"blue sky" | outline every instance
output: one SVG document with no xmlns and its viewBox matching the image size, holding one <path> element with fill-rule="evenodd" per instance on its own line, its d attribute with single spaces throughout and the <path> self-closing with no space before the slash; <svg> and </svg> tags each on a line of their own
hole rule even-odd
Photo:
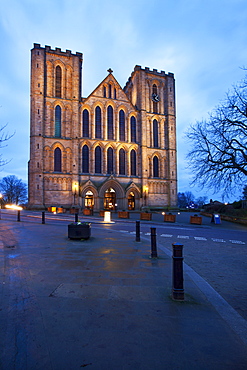
<svg viewBox="0 0 247 370">
<path fill-rule="evenodd" d="M 190 187 L 190 170 L 186 169 L 187 163 L 185 157 L 190 147 L 184 134 L 190 124 L 207 117 L 209 112 L 224 98 L 227 91 L 246 75 L 242 68 L 247 66 L 247 0 L 134 0 L 7 0 L 0 0 L 0 45 L 1 49 L 0 66 L 0 125 L 8 124 L 7 131 L 15 134 L 6 147 L 0 150 L 4 157 L 12 160 L 0 171 L 0 178 L 12 174 L 27 181 L 27 164 L 29 157 L 30 50 L 35 42 L 44 46 L 59 47 L 63 50 L 69 49 L 73 52 L 82 52 L 84 57 L 83 70 L 83 96 L 87 96 L 106 77 L 108 68 L 112 67 L 114 76 L 123 88 L 136 64 L 147 67 L 174 73 L 176 81 L 178 171 L 178 188 L 179 192 L 190 191 L 197 197 L 205 194 L 210 198 L 222 200 L 220 195 L 212 192 Z M 241 192 L 237 192 L 235 198 L 239 198 Z"/>
</svg>

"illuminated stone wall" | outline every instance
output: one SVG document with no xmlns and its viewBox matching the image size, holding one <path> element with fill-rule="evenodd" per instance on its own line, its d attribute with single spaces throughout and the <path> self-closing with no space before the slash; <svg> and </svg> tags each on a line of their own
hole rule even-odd
<svg viewBox="0 0 247 370">
<path fill-rule="evenodd" d="M 104 193 L 110 188 L 115 190 L 117 209 L 129 209 L 128 197 L 134 196 L 136 210 L 144 206 L 176 206 L 177 200 L 176 139 L 175 96 L 175 84 L 173 74 L 136 66 L 123 90 L 115 78 L 112 70 L 108 70 L 107 76 L 87 98 L 81 98 L 82 53 L 73 54 L 68 49 L 64 52 L 57 48 L 53 51 L 50 46 L 42 47 L 35 43 L 31 53 L 31 101 L 30 126 L 29 196 L 29 207 L 42 208 L 52 206 L 61 206 L 67 208 L 74 206 L 84 208 L 86 195 L 89 190 L 94 196 L 94 210 L 104 209 Z M 96 136 L 96 106 L 101 109 L 101 139 Z M 83 110 L 88 110 L 89 130 L 88 137 L 83 136 Z M 98 146 L 101 152 L 101 173 L 95 173 L 95 151 Z M 82 152 L 85 145 L 88 149 L 89 160 L 88 173 L 83 172 L 83 159 Z M 112 132 L 113 138 L 109 139 L 108 130 L 108 106 L 112 106 Z M 111 172 L 107 171 L 108 148 L 112 148 L 113 156 L 113 168 Z M 124 112 L 124 138 L 121 137 L 119 119 L 120 111 Z M 131 119 L 136 119 L 136 140 L 131 139 Z M 125 172 L 121 174 L 119 161 L 123 151 L 125 156 Z M 136 174 L 131 173 L 131 159 L 134 151 L 136 156 Z M 55 157 L 55 149 L 60 153 L 59 160 Z M 56 115 L 56 108 L 60 111 L 60 121 Z M 53 161 L 59 162 L 57 169 Z M 156 166 L 156 174 L 153 167 Z"/>
</svg>

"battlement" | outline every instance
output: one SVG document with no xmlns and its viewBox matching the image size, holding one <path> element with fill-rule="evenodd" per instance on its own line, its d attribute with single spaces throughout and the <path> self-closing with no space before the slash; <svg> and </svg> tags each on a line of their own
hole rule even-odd
<svg viewBox="0 0 247 370">
<path fill-rule="evenodd" d="M 163 77 L 167 76 L 173 78 L 174 78 L 174 74 L 170 72 L 169 71 L 167 75 L 165 72 L 166 71 L 161 70 L 159 73 L 157 69 L 154 69 L 152 70 L 148 67 L 143 68 L 139 65 L 137 65 L 134 67 L 134 71 L 131 74 L 131 75 L 128 80 L 125 86 L 124 87 L 125 90 L 131 82 L 133 75 L 134 77 L 135 72 L 141 71 L 161 77 Z"/>
<path fill-rule="evenodd" d="M 47 52 L 54 53 L 59 55 L 70 56 L 74 55 L 80 57 L 81 59 L 83 54 L 81 52 L 77 52 L 74 54 L 70 51 L 72 50 L 61 51 L 61 48 L 56 47 L 55 49 L 52 49 L 51 46 L 45 45 L 45 47 L 41 47 L 40 44 L 36 43 L 34 43 L 34 49 L 42 49 L 46 51 Z"/>
</svg>

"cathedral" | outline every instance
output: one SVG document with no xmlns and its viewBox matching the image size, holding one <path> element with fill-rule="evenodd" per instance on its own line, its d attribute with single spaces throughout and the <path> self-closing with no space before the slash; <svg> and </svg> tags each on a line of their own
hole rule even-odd
<svg viewBox="0 0 247 370">
<path fill-rule="evenodd" d="M 161 207 L 177 206 L 177 164 L 176 141 L 175 84 L 174 74 L 136 65 L 123 89 L 114 76 L 112 70 L 108 69 L 105 79 L 86 97 L 81 95 L 83 54 L 79 52 L 73 53 L 69 50 L 63 51 L 59 48 L 53 49 L 49 46 L 42 47 L 35 43 L 31 53 L 31 101 L 30 124 L 30 157 L 28 169 L 29 187 L 29 207 L 39 209 L 51 207 L 89 209 L 97 211 L 102 210 L 136 210 Z"/>
</svg>

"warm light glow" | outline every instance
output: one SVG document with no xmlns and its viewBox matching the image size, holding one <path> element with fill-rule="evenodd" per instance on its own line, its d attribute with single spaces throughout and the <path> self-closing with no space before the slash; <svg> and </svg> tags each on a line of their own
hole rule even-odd
<svg viewBox="0 0 247 370">
<path fill-rule="evenodd" d="M 20 206 L 14 205 L 7 205 L 9 204 L 5 205 L 5 208 L 9 209 L 18 210 L 22 210 L 24 209 Z"/>
<path fill-rule="evenodd" d="M 148 186 L 144 186 L 143 189 L 145 193 L 148 193 Z"/>
<path fill-rule="evenodd" d="M 165 212 L 162 212 L 162 215 L 165 215 Z"/>
<path fill-rule="evenodd" d="M 109 212 L 105 211 L 104 214 L 104 221 L 107 222 L 111 222 L 111 212 Z"/>
<path fill-rule="evenodd" d="M 76 193 L 78 189 L 78 182 L 74 182 L 73 185 L 73 192 Z"/>
</svg>

